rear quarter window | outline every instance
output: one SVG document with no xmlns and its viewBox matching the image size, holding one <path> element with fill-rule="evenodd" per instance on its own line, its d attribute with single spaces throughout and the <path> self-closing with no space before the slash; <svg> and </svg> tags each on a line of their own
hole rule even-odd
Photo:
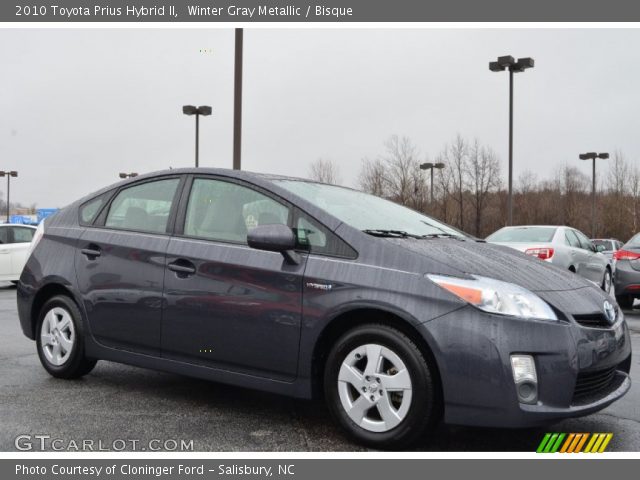
<svg viewBox="0 0 640 480">
<path fill-rule="evenodd" d="M 81 225 L 88 225 L 92 224 L 101 210 L 102 207 L 106 202 L 108 198 L 108 194 L 103 194 L 83 204 L 79 209 L 79 221 Z"/>
</svg>

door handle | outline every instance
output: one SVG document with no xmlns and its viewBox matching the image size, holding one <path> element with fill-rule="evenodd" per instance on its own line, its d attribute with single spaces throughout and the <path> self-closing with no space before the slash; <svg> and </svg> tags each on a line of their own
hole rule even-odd
<svg viewBox="0 0 640 480">
<path fill-rule="evenodd" d="M 191 262 L 187 260 L 183 259 L 179 259 L 175 261 L 168 264 L 168 269 L 184 276 L 196 274 L 196 269 L 195 265 Z"/>
<path fill-rule="evenodd" d="M 81 253 L 86 256 L 89 260 L 93 260 L 101 255 L 101 248 L 94 244 L 90 244 L 85 248 L 81 249 Z"/>
</svg>

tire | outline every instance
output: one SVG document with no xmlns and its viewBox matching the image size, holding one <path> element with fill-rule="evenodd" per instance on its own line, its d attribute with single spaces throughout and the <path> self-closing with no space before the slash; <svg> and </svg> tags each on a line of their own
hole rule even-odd
<svg viewBox="0 0 640 480">
<path fill-rule="evenodd" d="M 36 333 L 37 349 L 41 364 L 49 374 L 57 378 L 70 379 L 78 378 L 90 372 L 95 367 L 97 360 L 86 358 L 84 351 L 84 327 L 81 313 L 75 302 L 63 294 L 52 298 L 45 303 L 40 312 Z"/>
<path fill-rule="evenodd" d="M 633 296 L 629 295 L 619 295 L 621 296 L 616 296 L 616 299 L 619 305 L 622 309 L 626 309 L 629 310 L 633 308 L 634 298 Z"/>
<path fill-rule="evenodd" d="M 338 339 L 327 357 L 324 376 L 324 395 L 332 415 L 350 437 L 356 441 L 373 448 L 402 449 L 414 443 L 430 429 L 439 418 L 441 410 L 438 402 L 439 396 L 436 391 L 435 368 L 424 356 L 412 340 L 396 329 L 382 324 L 368 324 L 350 330 Z M 369 365 L 370 357 L 377 360 Z"/>
<path fill-rule="evenodd" d="M 612 283 L 612 276 L 611 272 L 609 268 L 606 268 L 604 273 L 603 280 L 601 285 L 601 289 L 607 293 L 611 293 Z"/>
</svg>

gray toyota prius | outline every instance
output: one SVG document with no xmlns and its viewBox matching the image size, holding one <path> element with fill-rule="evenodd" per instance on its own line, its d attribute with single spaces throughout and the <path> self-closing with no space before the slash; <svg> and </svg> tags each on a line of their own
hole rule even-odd
<svg viewBox="0 0 640 480">
<path fill-rule="evenodd" d="M 623 396 L 630 388 L 631 343 L 623 314 L 612 297 L 577 275 L 511 249 L 483 242 L 418 212 L 357 190 L 299 179 L 226 170 L 201 168 L 163 171 L 129 179 L 96 192 L 59 211 L 39 226 L 18 286 L 18 309 L 23 334 L 35 341 L 42 365 L 52 376 L 68 379 L 88 374 L 99 360 L 119 362 L 302 398 L 323 397 L 337 422 L 356 441 L 377 448 L 404 448 L 430 430 L 439 419 L 454 424 L 499 427 L 535 426 L 596 412 Z"/>
</svg>

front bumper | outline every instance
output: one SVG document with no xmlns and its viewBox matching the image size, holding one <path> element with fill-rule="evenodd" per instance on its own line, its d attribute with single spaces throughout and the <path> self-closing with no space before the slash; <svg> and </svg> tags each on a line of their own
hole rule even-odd
<svg viewBox="0 0 640 480">
<path fill-rule="evenodd" d="M 570 317 L 556 322 L 517 319 L 483 313 L 470 306 L 423 324 L 425 336 L 431 341 L 440 372 L 445 406 L 445 423 L 492 427 L 528 427 L 548 424 L 564 418 L 587 415 L 602 409 L 623 396 L 630 388 L 631 345 L 627 326 L 621 311 L 613 325 L 606 328 L 591 328 L 580 325 Z M 509 359 L 512 354 L 528 354 L 534 357 L 538 380 L 538 399 L 536 404 L 530 405 L 519 402 Z M 589 390 L 591 384 L 597 388 Z"/>
</svg>

